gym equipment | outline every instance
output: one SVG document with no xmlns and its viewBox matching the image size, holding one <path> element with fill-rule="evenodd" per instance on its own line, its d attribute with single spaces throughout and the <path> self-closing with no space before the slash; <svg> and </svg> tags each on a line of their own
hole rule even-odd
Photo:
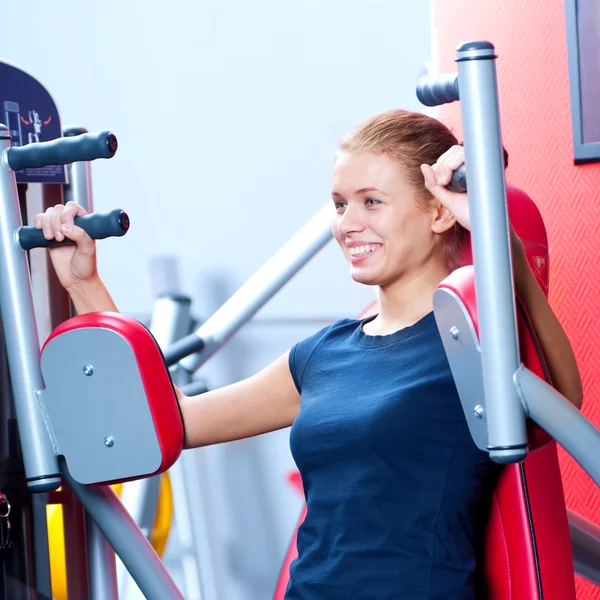
<svg viewBox="0 0 600 600">
<path fill-rule="evenodd" d="M 107 156 L 107 148 L 116 150 L 116 138 L 109 133 L 92 135 L 80 129 L 64 131 L 64 139 L 56 140 L 61 135 L 59 115 L 48 93 L 28 73 L 0 63 L 0 75 L 11 81 L 21 78 L 28 93 L 38 89 L 39 99 L 13 93 L 14 104 L 43 103 L 48 137 L 39 123 L 30 143 L 14 149 L 7 134 L 2 135 L 0 151 L 5 157 L 0 170 L 0 228 L 2 293 L 0 303 L 7 359 L 3 360 L 2 423 L 15 433 L 3 436 L 7 460 L 2 463 L 0 485 L 12 504 L 13 535 L 19 554 L 0 554 L 1 572 L 22 584 L 17 591 L 0 580 L 0 596 L 17 600 L 35 592 L 40 597 L 51 597 L 47 528 L 47 506 L 62 504 L 67 589 L 69 597 L 118 598 L 114 548 L 147 598 L 181 598 L 180 594 L 142 532 L 106 484 L 154 475 L 171 465 L 181 450 L 182 432 L 176 399 L 156 341 L 140 324 L 119 314 L 84 315 L 70 319 L 68 297 L 56 282 L 46 254 L 34 248 L 56 245 L 22 222 L 63 199 L 74 200 L 91 209 L 90 163 L 78 160 Z M 214 341 L 221 345 L 330 239 L 328 217 L 324 211 L 245 286 L 253 306 L 241 303 L 243 315 L 235 315 L 235 302 L 217 315 L 228 334 Z M 192 554 L 201 542 L 203 526 L 194 510 L 185 506 L 197 470 L 182 459 L 180 476 L 173 476 L 173 485 L 186 493 L 175 494 L 176 511 L 184 516 L 181 527 L 191 523 L 194 535 L 186 540 L 186 598 L 200 597 L 199 572 L 204 569 L 202 587 L 211 593 L 210 553 L 205 548 L 194 572 Z M 93 214 L 78 221 L 96 238 L 124 234 L 130 224 L 124 213 L 113 211 L 108 215 Z M 26 129 L 10 125 L 17 145 L 24 144 Z M 181 369 L 174 371 L 182 385 L 191 381 L 191 374 Z M 13 462 L 21 472 L 17 480 L 9 479 Z M 111 228 L 93 232 L 92 227 L 105 224 L 110 217 Z M 54 163 L 76 160 L 69 169 Z M 24 171 L 14 172 L 9 165 L 26 167 Z M 41 356 L 39 338 L 46 340 Z M 217 346 L 206 343 L 214 354 Z M 126 392 L 127 402 L 118 401 Z M 61 185 L 38 186 L 49 182 Z"/>
<path fill-rule="evenodd" d="M 600 472 L 596 458 L 600 441 L 599 430 L 553 388 L 533 327 L 519 299 L 515 299 L 507 213 L 526 249 L 528 261 L 543 291 L 548 292 L 548 262 L 546 233 L 540 213 L 526 193 L 505 184 L 503 151 L 501 142 L 494 46 L 488 42 L 467 42 L 457 48 L 458 74 L 421 78 L 416 90 L 421 102 L 429 106 L 459 100 L 459 81 L 467 171 L 460 177 L 469 183 L 473 266 L 462 266 L 441 283 L 434 296 L 434 313 L 471 433 L 476 444 L 503 467 L 485 525 L 485 546 L 481 561 L 482 581 L 481 596 L 492 600 L 517 599 L 530 600 L 575 598 L 574 571 L 600 586 L 600 527 L 566 509 L 554 439 L 570 453 L 600 486 Z M 296 553 L 294 536 L 276 589 L 275 600 L 283 598 L 289 575 L 289 566 Z"/>
<path fill-rule="evenodd" d="M 182 598 L 148 541 L 106 483 L 155 475 L 173 463 L 181 449 L 181 422 L 177 420 L 178 407 L 165 363 L 192 373 L 221 347 L 291 276 L 331 238 L 329 223 L 330 204 L 222 307 L 194 333 L 164 351 L 164 363 L 157 343 L 140 324 L 119 314 L 84 315 L 64 322 L 50 336 L 41 358 L 48 381 L 42 377 L 34 305 L 25 252 L 17 241 L 21 218 L 15 175 L 9 165 L 10 141 L 6 128 L 1 129 L 0 151 L 6 156 L 0 167 L 0 274 L 3 284 L 0 294 L 0 308 L 28 490 L 41 494 L 54 491 L 63 481 L 86 509 L 87 525 L 96 524 L 87 528 L 79 559 L 74 555 L 75 572 L 84 571 L 87 553 L 89 581 L 70 584 L 68 591 L 88 589 L 92 598 L 116 598 L 108 540 L 148 599 Z M 504 468 L 515 475 L 502 489 L 508 504 L 498 495 L 498 510 L 516 500 L 518 509 L 507 522 L 526 559 L 534 559 L 551 539 L 536 547 L 536 538 L 521 525 L 534 525 L 538 535 L 564 507 L 557 464 L 552 475 L 553 488 L 543 490 L 544 478 L 535 479 L 541 470 L 531 466 L 534 481 L 527 481 L 527 490 L 539 499 L 528 505 L 519 494 L 525 486 L 520 465 L 531 465 L 552 445 L 552 441 L 527 457 L 527 414 L 572 453 L 598 484 L 598 472 L 593 460 L 599 437 L 596 429 L 534 373 L 535 364 L 522 365 L 519 350 L 508 241 L 504 173 L 497 115 L 497 95 L 492 44 L 472 43 L 459 48 L 459 79 L 461 84 L 469 185 L 471 192 L 474 255 L 479 318 L 477 328 L 468 309 L 469 289 L 462 280 L 436 294 L 436 302 L 446 303 L 441 322 L 442 338 L 451 337 L 450 365 L 459 370 L 464 361 L 473 366 L 483 365 L 477 406 L 462 397 L 474 437 L 498 463 L 517 463 Z M 600 583 L 598 540 L 583 519 L 577 519 L 571 538 L 576 570 Z M 516 561 L 526 564 L 524 579 L 512 581 L 513 589 L 523 589 L 531 599 L 546 575 L 565 571 L 550 562 L 533 564 L 519 555 Z M 44 561 L 44 527 L 34 526 L 33 540 L 36 574 L 26 581 L 49 597 L 49 566 Z M 84 439 L 75 426 L 65 427 L 84 397 L 96 419 L 85 425 L 88 435 Z M 112 403 L 113 414 L 106 409 L 105 399 L 112 394 L 122 397 L 125 392 L 128 403 Z M 82 461 L 76 449 L 88 447 L 94 460 Z M 165 432 L 156 416 L 161 412 L 174 428 Z M 560 527 L 556 542 L 563 553 L 569 552 Z M 46 153 L 35 165 L 59 162 L 56 157 Z M 540 497 L 559 510 L 538 511 Z M 155 387 L 147 384 L 153 378 L 164 393 L 158 404 Z M 32 499 L 34 522 L 39 519 L 39 503 Z M 67 539 L 65 547 L 71 554 L 79 542 Z M 52 379 L 54 368 L 65 373 L 59 382 Z M 10 423 L 10 408 L 3 407 L 3 422 Z M 26 531 L 19 531 L 18 540 L 30 539 Z M 498 582 L 507 580 L 500 564 Z M 124 457 L 124 463 L 115 465 L 114 455 Z M 21 485 L 12 484 L 11 493 L 17 495 Z M 486 353 L 481 356 L 477 330 Z M 561 588 L 569 598 L 568 582 Z M 86 391 L 78 399 L 75 389 Z M 468 327 L 455 325 L 461 318 Z M 481 418 L 469 419 L 474 410 Z M 522 543 L 527 531 L 529 546 Z M 514 557 L 512 546 L 507 559 Z"/>
<path fill-rule="evenodd" d="M 0 77 L 14 87 L 1 93 L 12 95 L 3 105 L 11 114 L 21 106 L 34 106 L 35 124 L 23 119 L 0 127 L 0 242 L 2 249 L 0 260 L 0 307 L 2 318 L 0 422 L 3 431 L 0 452 L 0 488 L 11 505 L 0 523 L 0 597 L 14 600 L 52 597 L 46 515 L 48 505 L 63 504 L 67 594 L 74 598 L 117 598 L 114 554 L 106 539 L 114 545 L 148 598 L 182 598 L 153 549 L 111 489 L 99 484 L 159 473 L 170 466 L 181 451 L 183 433 L 177 400 L 160 352 L 150 333 L 138 323 L 122 316 L 98 315 L 69 322 L 69 299 L 53 277 L 45 254 L 31 249 L 50 246 L 37 230 L 21 224 L 51 205 L 63 201 L 63 184 L 66 198 L 91 196 L 88 163 L 76 162 L 66 169 L 67 162 L 112 157 L 117 149 L 116 137 L 112 133 L 89 134 L 83 130 L 67 130 L 62 139 L 58 112 L 48 92 L 34 78 L 18 68 L 0 62 Z M 78 221 L 95 238 L 124 235 L 130 225 L 126 214 L 119 210 L 105 215 L 92 214 Z M 109 416 L 109 403 L 129 389 L 135 411 Z M 115 352 L 134 367 L 122 376 L 119 372 Z M 147 400 L 146 389 L 158 394 L 161 386 L 166 397 Z M 147 446 L 135 444 L 136 430 L 145 436 Z M 61 369 L 64 377 L 75 376 L 73 387 L 58 376 Z M 91 451 L 89 464 L 80 459 L 85 450 Z M 35 127 L 26 142 L 24 125 Z M 128 455 L 126 467 L 114 460 Z M 164 521 L 161 540 L 155 539 L 156 545 L 164 545 Z M 71 353 L 73 371 L 64 358 Z M 139 452 L 147 458 L 130 461 Z M 40 337 L 46 340 L 40 357 Z M 11 134 L 15 136 L 16 147 L 11 146 Z M 129 420 L 131 431 L 122 427 Z"/>
</svg>

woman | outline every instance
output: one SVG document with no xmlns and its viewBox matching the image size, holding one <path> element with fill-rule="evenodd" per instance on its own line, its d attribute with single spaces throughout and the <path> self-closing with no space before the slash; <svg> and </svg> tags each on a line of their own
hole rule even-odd
<svg viewBox="0 0 600 600">
<path fill-rule="evenodd" d="M 302 341 L 261 372 L 241 382 L 193 398 L 178 392 L 185 424 L 187 449 L 252 436 L 292 425 L 290 444 L 302 476 L 307 502 L 307 516 L 298 533 L 298 559 L 292 564 L 287 599 L 473 599 L 477 513 L 494 465 L 472 442 L 432 313 L 432 297 L 439 283 L 458 265 L 469 236 L 468 196 L 447 191 L 452 172 L 464 162 L 463 150 L 452 133 L 439 121 L 417 113 L 398 110 L 381 114 L 358 126 L 341 144 L 334 170 L 332 199 L 336 210 L 332 231 L 350 265 L 351 277 L 358 282 L 379 287 L 380 312 L 362 321 L 343 319 Z M 68 291 L 78 313 L 117 310 L 96 269 L 94 243 L 72 220 L 84 210 L 73 204 L 51 208 L 35 220 L 47 239 L 68 237 L 78 244 L 50 250 L 59 280 Z M 570 344 L 529 269 L 521 241 L 511 232 L 516 287 L 535 325 L 556 388 L 576 406 L 581 405 L 581 381 Z"/>
</svg>

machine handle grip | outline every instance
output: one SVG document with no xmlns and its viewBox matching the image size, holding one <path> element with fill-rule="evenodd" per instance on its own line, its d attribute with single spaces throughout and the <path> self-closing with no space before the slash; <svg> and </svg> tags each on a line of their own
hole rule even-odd
<svg viewBox="0 0 600 600">
<path fill-rule="evenodd" d="M 462 164 L 457 170 L 453 172 L 451 183 L 446 186 L 450 191 L 457 192 L 467 192 L 466 169 L 465 164 Z"/>
<path fill-rule="evenodd" d="M 7 152 L 8 164 L 12 170 L 17 171 L 28 168 L 37 168 L 52 165 L 62 165 L 74 162 L 94 160 L 100 158 L 112 158 L 117 151 L 118 145 L 116 136 L 108 130 L 97 133 L 86 133 L 72 137 L 64 137 L 46 142 L 33 143 L 20 147 L 11 147 Z"/>
<path fill-rule="evenodd" d="M 111 211 L 103 213 L 93 213 L 77 217 L 74 220 L 75 225 L 82 228 L 89 234 L 92 239 L 104 239 L 110 237 L 121 237 L 128 231 L 130 223 L 128 215 L 120 209 L 115 209 Z M 30 250 L 34 248 L 46 248 L 76 243 L 68 239 L 59 242 L 55 239 L 47 240 L 44 236 L 43 231 L 31 226 L 20 227 L 18 234 L 19 243 L 24 250 Z"/>
<path fill-rule="evenodd" d="M 459 100 L 459 96 L 458 73 L 435 76 L 424 76 L 420 78 L 417 84 L 416 94 L 419 101 L 426 106 L 431 107 L 453 102 Z"/>
</svg>

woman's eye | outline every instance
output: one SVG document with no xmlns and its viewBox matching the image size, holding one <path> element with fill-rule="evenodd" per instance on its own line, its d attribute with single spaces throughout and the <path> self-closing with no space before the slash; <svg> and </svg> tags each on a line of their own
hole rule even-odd
<svg viewBox="0 0 600 600">
<path fill-rule="evenodd" d="M 379 200 L 371 198 L 367 198 L 365 201 L 365 203 L 369 206 L 375 206 L 379 204 L 380 202 Z"/>
<path fill-rule="evenodd" d="M 344 209 L 346 204 L 345 202 L 341 201 L 335 201 L 334 204 L 336 211 L 340 212 L 339 211 Z"/>
</svg>

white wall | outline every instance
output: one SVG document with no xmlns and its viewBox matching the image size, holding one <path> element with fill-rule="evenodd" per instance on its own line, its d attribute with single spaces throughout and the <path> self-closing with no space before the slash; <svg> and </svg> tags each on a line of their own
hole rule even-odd
<svg viewBox="0 0 600 600">
<path fill-rule="evenodd" d="M 413 90 L 417 75 L 430 54 L 429 3 L 410 0 L 225 0 L 207 2 L 142 0 L 90 2 L 70 0 L 54 3 L 28 1 L 22 27 L 3 28 L 3 57 L 31 72 L 46 85 L 58 104 L 64 125 L 82 125 L 91 130 L 112 129 L 121 143 L 115 159 L 93 164 L 96 211 L 119 207 L 128 211 L 133 225 L 125 238 L 99 243 L 100 272 L 122 311 L 141 316 L 150 313 L 153 296 L 162 286 L 151 278 L 151 263 L 171 255 L 178 263 L 179 290 L 192 295 L 197 316 L 207 318 L 328 200 L 333 156 L 339 139 L 356 123 L 374 113 L 394 107 L 419 109 Z M 283 479 L 293 465 L 288 448 L 287 430 L 252 440 L 204 450 L 207 472 L 198 474 L 208 485 L 216 508 L 211 518 L 218 534 L 210 549 L 218 564 L 221 600 L 268 599 L 301 503 Z M 373 298 L 373 291 L 353 284 L 338 250 L 331 244 L 258 314 L 259 320 L 245 329 L 200 372 L 215 387 L 254 373 L 302 338 L 336 318 L 356 314 Z M 285 324 L 287 317 L 301 320 Z"/>
</svg>

